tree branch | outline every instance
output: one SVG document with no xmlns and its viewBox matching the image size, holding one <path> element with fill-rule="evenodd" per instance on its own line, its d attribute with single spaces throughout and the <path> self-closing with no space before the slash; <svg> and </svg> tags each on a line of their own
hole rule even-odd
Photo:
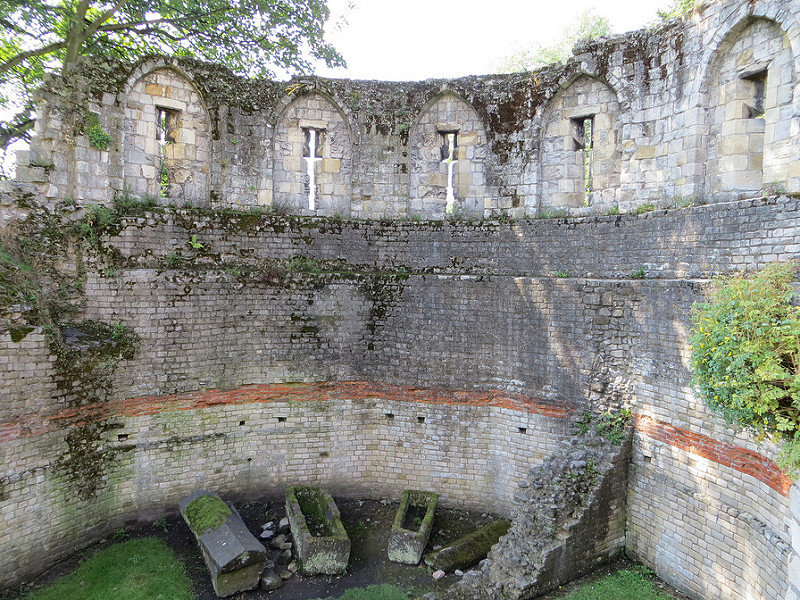
<svg viewBox="0 0 800 600">
<path fill-rule="evenodd" d="M 61 40 L 38 49 L 24 52 L 18 54 L 4 63 L 0 64 L 0 75 L 10 70 L 29 58 L 45 55 L 64 48 L 67 46 L 67 41 Z"/>
</svg>

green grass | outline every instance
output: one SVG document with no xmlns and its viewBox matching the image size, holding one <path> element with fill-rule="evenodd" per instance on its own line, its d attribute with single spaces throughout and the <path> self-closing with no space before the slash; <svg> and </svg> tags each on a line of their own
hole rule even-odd
<svg viewBox="0 0 800 600">
<path fill-rule="evenodd" d="M 641 567 L 628 570 L 621 570 L 595 582 L 587 584 L 567 596 L 562 600 L 673 600 L 673 598 L 657 589 L 651 581 L 652 576 L 649 570 Z"/>
<path fill-rule="evenodd" d="M 408 600 L 411 596 L 412 591 L 390 584 L 383 584 L 379 585 L 374 585 L 363 588 L 353 588 L 346 591 L 342 596 L 338 597 L 338 600 Z"/>
<path fill-rule="evenodd" d="M 56 581 L 51 585 L 28 596 L 26 600 L 191 600 L 190 583 L 182 564 L 164 542 L 155 538 L 141 538 L 113 545 L 96 553 L 82 564 L 75 572 Z"/>
</svg>

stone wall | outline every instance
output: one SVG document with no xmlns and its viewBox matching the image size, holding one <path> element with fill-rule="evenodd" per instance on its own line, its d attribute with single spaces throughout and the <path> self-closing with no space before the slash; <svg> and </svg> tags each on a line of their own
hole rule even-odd
<svg viewBox="0 0 800 600">
<path fill-rule="evenodd" d="M 800 130 L 800 24 L 793 0 L 718 0 L 700 3 L 688 17 L 651 29 L 583 44 L 569 61 L 531 73 L 396 83 L 305 78 L 286 83 L 244 80 L 219 67 L 178 59 L 154 58 L 137 65 L 84 63 L 70 80 L 54 79 L 41 91 L 36 132 L 30 151 L 20 156 L 18 179 L 35 182 L 46 196 L 108 203 L 114 196 L 150 194 L 164 204 L 234 207 L 268 206 L 295 214 L 335 215 L 374 219 L 547 214 L 562 210 L 574 214 L 600 214 L 654 203 L 665 206 L 749 197 L 756 194 L 800 191 L 800 150 L 792 141 Z M 94 148 L 86 133 L 95 118 L 112 139 L 107 149 Z M 316 157 L 305 157 L 311 133 L 319 140 Z M 156 128 L 156 112 L 164 123 Z"/>
<path fill-rule="evenodd" d="M 318 483 L 345 495 L 396 495 L 406 487 L 434 488 L 448 505 L 495 508 L 510 514 L 516 485 L 572 435 L 572 419 L 583 411 L 600 364 L 631 380 L 636 418 L 634 456 L 627 502 L 627 549 L 670 583 L 699 597 L 760 595 L 781 600 L 787 594 L 792 540 L 789 481 L 774 465 L 775 447 L 729 431 L 693 397 L 688 386 L 686 346 L 689 305 L 703 297 L 709 275 L 795 257 L 800 244 L 798 199 L 782 197 L 623 216 L 503 222 L 377 222 L 159 208 L 124 218 L 63 246 L 72 258 L 59 266 L 84 278 L 79 320 L 126 325 L 140 338 L 135 355 L 96 353 L 89 345 L 68 355 L 88 366 L 88 376 L 72 373 L 41 331 L 9 326 L 0 355 L 4 383 L 0 425 L 4 453 L 0 513 L 7 524 L 0 545 L 11 560 L 4 579 L 7 586 L 127 522 L 155 517 L 197 486 L 241 497 L 277 496 L 289 483 Z M 54 214 L 69 239 L 78 215 L 59 208 Z"/>
<path fill-rule="evenodd" d="M 531 73 L 409 83 L 303 79 L 288 83 L 244 80 L 217 66 L 157 57 L 136 65 L 84 62 L 73 80 L 54 79 L 40 93 L 36 136 L 18 171 L 20 182 L 0 188 L 2 240 L 25 240 L 61 312 L 47 316 L 30 300 L 0 307 L 0 454 L 0 555 L 6 557 L 0 583 L 9 587 L 123 524 L 153 518 L 198 486 L 236 497 L 278 496 L 289 483 L 325 484 L 338 494 L 396 496 L 406 487 L 434 488 L 447 504 L 512 512 L 516 485 L 568 441 L 602 370 L 610 370 L 629 381 L 634 419 L 633 457 L 627 485 L 626 551 L 695 598 L 799 600 L 800 518 L 797 487 L 774 464 L 777 448 L 728 429 L 693 396 L 689 383 L 687 343 L 690 305 L 704 297 L 711 276 L 796 258 L 800 247 L 800 202 L 795 194 L 731 201 L 763 191 L 800 191 L 798 14 L 792 0 L 702 2 L 690 17 L 649 31 L 584 44 L 569 62 Z M 130 201 L 141 194 L 178 207 L 145 208 Z M 89 137 L 95 124 L 111 136 L 106 150 Z M 562 210 L 576 218 L 513 220 L 508 216 L 552 216 Z M 625 215 L 645 202 L 674 208 Z M 114 335 L 131 331 L 138 343 L 125 346 Z M 113 204 L 120 212 L 103 214 L 89 203 Z"/>
</svg>

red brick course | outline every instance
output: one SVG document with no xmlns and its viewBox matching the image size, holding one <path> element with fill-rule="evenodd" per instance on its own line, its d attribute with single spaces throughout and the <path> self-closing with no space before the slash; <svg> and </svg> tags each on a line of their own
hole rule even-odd
<svg viewBox="0 0 800 600">
<path fill-rule="evenodd" d="M 635 419 L 636 430 L 641 434 L 731 468 L 739 472 L 750 475 L 784 496 L 788 496 L 792 481 L 773 461 L 755 452 L 730 444 L 718 441 L 706 436 L 656 420 L 650 417 L 637 415 Z"/>
</svg>

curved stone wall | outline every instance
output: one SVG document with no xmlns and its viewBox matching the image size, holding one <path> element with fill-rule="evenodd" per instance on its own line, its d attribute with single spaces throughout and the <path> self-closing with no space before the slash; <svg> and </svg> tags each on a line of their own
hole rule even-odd
<svg viewBox="0 0 800 600">
<path fill-rule="evenodd" d="M 672 584 L 699 597 L 756 593 L 782 600 L 788 589 L 791 548 L 790 482 L 773 464 L 775 449 L 728 430 L 691 396 L 686 367 L 687 310 L 703 295 L 709 274 L 793 258 L 800 246 L 798 199 L 774 198 L 628 216 L 498 223 L 387 223 L 163 209 L 124 219 L 58 267 L 69 271 L 75 259 L 86 268 L 82 319 L 129 326 L 141 340 L 134 356 L 94 354 L 90 344 L 70 351 L 85 372 L 77 375 L 55 356 L 40 330 L 4 333 L 0 356 L 4 385 L 0 424 L 4 455 L 0 509 L 6 525 L 0 543 L 9 560 L 5 582 L 15 582 L 127 522 L 156 517 L 194 487 L 212 488 L 235 497 L 278 495 L 287 483 L 321 482 L 341 494 L 396 496 L 404 487 L 431 487 L 449 504 L 495 508 L 512 515 L 515 485 L 571 436 L 573 416 L 585 410 L 588 390 L 596 386 L 598 364 L 632 383 L 637 434 L 628 497 L 627 549 Z M 631 276 L 644 265 L 645 279 Z"/>
<path fill-rule="evenodd" d="M 798 487 L 775 466 L 776 447 L 729 430 L 691 394 L 688 369 L 688 312 L 714 275 L 796 258 L 800 249 L 800 146 L 793 142 L 800 127 L 800 21 L 795 0 L 705 1 L 688 17 L 651 30 L 583 44 L 569 62 L 532 73 L 399 83 L 304 79 L 286 83 L 244 80 L 217 66 L 157 57 L 135 66 L 85 62 L 70 83 L 55 78 L 40 94 L 35 138 L 17 173 L 21 182 L 0 187 L 2 239 L 33 242 L 47 289 L 62 291 L 54 325 L 23 304 L 3 305 L 0 317 L 0 460 L 1 585 L 12 585 L 124 523 L 155 517 L 197 486 L 237 497 L 277 496 L 288 483 L 323 483 L 341 494 L 396 496 L 404 487 L 431 487 L 448 503 L 515 513 L 514 486 L 571 436 L 572 421 L 610 372 L 631 390 L 635 435 L 627 495 L 613 518 L 627 519 L 626 550 L 693 598 L 800 600 L 800 509 Z M 132 211 L 102 225 L 88 202 L 110 204 L 115 197 Z M 91 117 L 112 137 L 108 149 L 92 147 L 84 131 Z M 146 209 L 131 202 L 131 192 L 148 193 L 160 204 L 195 207 Z M 126 346 L 113 335 L 131 331 L 139 342 Z M 778 194 L 746 201 L 733 199 L 766 192 Z"/>
</svg>

